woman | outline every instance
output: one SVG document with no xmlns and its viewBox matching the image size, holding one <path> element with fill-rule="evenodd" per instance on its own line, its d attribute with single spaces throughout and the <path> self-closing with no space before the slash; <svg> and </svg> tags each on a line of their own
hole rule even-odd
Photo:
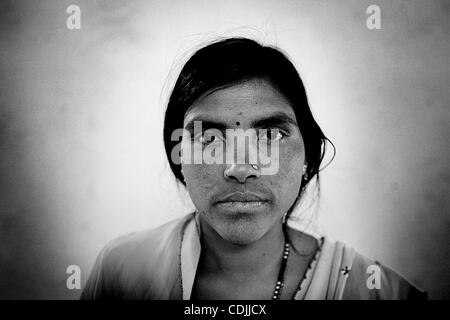
<svg viewBox="0 0 450 320">
<path fill-rule="evenodd" d="M 243 38 L 231 38 L 215 42 L 197 51 L 184 66 L 172 91 L 165 115 L 164 138 L 166 153 L 175 178 L 186 187 L 196 208 L 195 212 L 158 228 L 121 237 L 107 245 L 99 256 L 82 295 L 83 299 L 381 299 L 424 298 L 424 294 L 395 272 L 359 254 L 342 243 L 315 237 L 288 225 L 290 215 L 303 196 L 306 188 L 311 182 L 319 183 L 319 170 L 324 154 L 327 139 L 312 116 L 302 81 L 292 63 L 277 49 L 260 45 L 255 41 Z M 248 147 L 244 142 L 243 161 L 236 160 L 232 135 L 239 137 L 244 132 L 250 140 Z M 183 128 L 181 145 L 174 133 Z M 223 152 L 227 152 L 226 161 L 222 161 Z M 216 161 L 206 161 L 207 154 Z M 182 159 L 176 159 L 181 149 Z"/>
</svg>

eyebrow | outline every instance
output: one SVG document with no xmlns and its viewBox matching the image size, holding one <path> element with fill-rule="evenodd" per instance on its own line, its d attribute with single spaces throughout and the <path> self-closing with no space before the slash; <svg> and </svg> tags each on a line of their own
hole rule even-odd
<svg viewBox="0 0 450 320">
<path fill-rule="evenodd" d="M 251 123 L 251 127 L 256 128 L 267 128 L 279 126 L 282 126 L 290 124 L 297 127 L 298 126 L 297 122 L 284 112 L 275 112 L 266 117 L 259 119 L 255 120 Z"/>
<path fill-rule="evenodd" d="M 269 128 L 273 127 L 289 125 L 298 126 L 297 122 L 284 112 L 274 112 L 269 115 L 259 119 L 254 120 L 250 123 L 252 128 Z M 192 118 L 186 125 L 185 129 L 191 132 L 195 131 L 194 130 L 194 121 L 201 121 L 203 130 L 213 129 L 217 129 L 223 131 L 229 127 L 224 123 L 220 122 L 199 116 Z"/>
<path fill-rule="evenodd" d="M 207 119 L 204 119 L 200 116 L 194 118 L 186 124 L 185 129 L 192 133 L 194 132 L 194 123 L 200 121 L 202 126 L 202 130 L 205 131 L 209 129 L 217 129 L 224 132 L 227 128 L 227 125 L 223 123 Z"/>
</svg>

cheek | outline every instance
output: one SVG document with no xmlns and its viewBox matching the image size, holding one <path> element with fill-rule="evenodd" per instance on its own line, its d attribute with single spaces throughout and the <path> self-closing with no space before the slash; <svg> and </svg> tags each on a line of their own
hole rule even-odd
<svg viewBox="0 0 450 320">
<path fill-rule="evenodd" d="M 186 182 L 188 191 L 195 205 L 204 201 L 209 198 L 204 196 L 214 191 L 215 188 L 218 184 L 220 168 L 218 166 L 212 165 L 190 164 L 192 165 L 182 165 L 183 170 L 183 174 Z"/>
<path fill-rule="evenodd" d="M 282 156 L 280 160 L 280 168 L 284 168 L 288 173 L 292 173 L 297 172 L 301 175 L 303 164 L 305 159 L 304 152 L 304 147 L 302 143 L 299 142 L 294 144 L 288 145 L 286 147 L 282 152 Z M 297 177 L 297 175 L 292 176 Z M 302 178 L 300 177 L 297 178 Z"/>
<path fill-rule="evenodd" d="M 280 197 L 284 199 L 289 198 L 296 199 L 301 183 L 302 175 L 302 171 L 304 163 L 304 151 L 303 146 L 300 142 L 296 144 L 288 145 L 280 149 L 280 157 L 279 170 L 277 175 L 275 176 L 278 189 L 280 193 Z"/>
</svg>

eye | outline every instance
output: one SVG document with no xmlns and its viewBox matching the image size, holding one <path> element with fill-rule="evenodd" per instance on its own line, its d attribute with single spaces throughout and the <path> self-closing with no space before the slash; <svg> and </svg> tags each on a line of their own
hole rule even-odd
<svg viewBox="0 0 450 320">
<path fill-rule="evenodd" d="M 195 140 L 203 144 L 208 144 L 214 142 L 219 142 L 223 141 L 223 138 L 221 132 L 217 130 L 206 130 L 206 131 L 196 137 Z"/>
<path fill-rule="evenodd" d="M 278 129 L 269 129 L 267 130 L 261 130 L 261 134 L 259 136 L 259 140 L 263 140 L 276 141 L 281 139 L 285 137 L 286 135 Z"/>
</svg>

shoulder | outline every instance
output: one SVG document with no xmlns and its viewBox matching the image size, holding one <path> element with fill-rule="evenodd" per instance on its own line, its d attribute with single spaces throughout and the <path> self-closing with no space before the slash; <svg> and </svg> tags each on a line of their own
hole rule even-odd
<svg viewBox="0 0 450 320">
<path fill-rule="evenodd" d="M 315 270 L 310 292 L 307 296 L 316 299 L 335 299 L 358 300 L 393 300 L 416 299 L 427 299 L 427 293 L 419 289 L 402 275 L 389 267 L 358 252 L 350 246 L 340 241 L 336 241 L 319 233 L 315 234 L 291 226 L 290 233 L 291 238 L 299 247 L 308 248 L 307 251 L 318 249 L 320 253 Z M 322 243 L 318 247 L 314 244 L 318 242 Z"/>
<path fill-rule="evenodd" d="M 376 260 L 371 259 L 360 253 L 353 250 L 353 260 L 344 289 L 342 299 L 351 300 L 395 300 L 418 299 L 427 299 L 427 293 L 420 290 L 402 275 L 396 271 L 387 266 L 382 264 Z M 345 245 L 343 247 L 349 247 Z"/>
<path fill-rule="evenodd" d="M 186 224 L 193 218 L 193 214 L 189 214 L 164 224 L 156 228 L 128 234 L 117 238 L 107 244 L 100 253 L 81 296 L 82 299 L 100 299 L 109 298 L 132 299 L 167 297 L 174 293 L 178 279 L 179 255 L 182 233 Z"/>
<path fill-rule="evenodd" d="M 126 260 L 126 259 L 136 255 L 140 257 L 149 253 L 157 253 L 154 249 L 162 249 L 172 247 L 176 244 L 176 240 L 181 238 L 183 228 L 185 224 L 194 217 L 191 213 L 180 218 L 173 220 L 155 228 L 123 235 L 109 242 L 104 249 L 104 258 L 107 259 Z"/>
</svg>

